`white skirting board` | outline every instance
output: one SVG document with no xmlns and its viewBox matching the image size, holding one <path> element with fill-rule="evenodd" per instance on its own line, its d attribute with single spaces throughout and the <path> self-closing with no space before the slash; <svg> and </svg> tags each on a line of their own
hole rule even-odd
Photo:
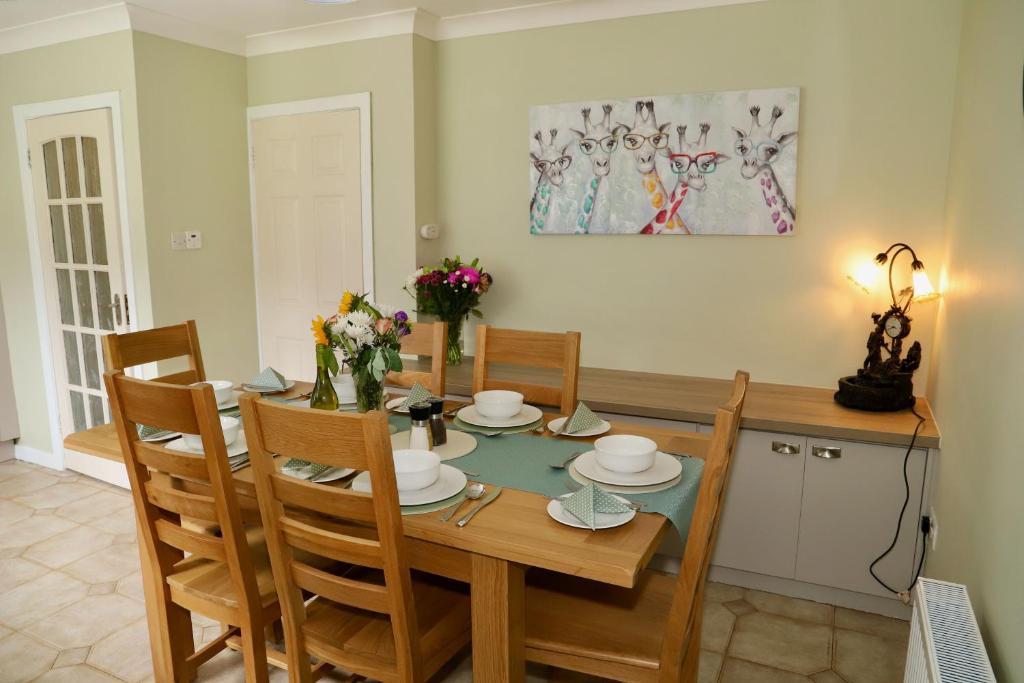
<svg viewBox="0 0 1024 683">
<path fill-rule="evenodd" d="M 130 490 L 130 486 L 125 465 L 119 462 L 70 450 L 64 450 L 66 468 L 85 475 Z"/>
<path fill-rule="evenodd" d="M 17 443 L 14 447 L 15 457 L 20 460 L 58 470 L 64 469 L 63 459 L 60 455 L 56 455 L 51 452 L 38 449 Z"/>
</svg>

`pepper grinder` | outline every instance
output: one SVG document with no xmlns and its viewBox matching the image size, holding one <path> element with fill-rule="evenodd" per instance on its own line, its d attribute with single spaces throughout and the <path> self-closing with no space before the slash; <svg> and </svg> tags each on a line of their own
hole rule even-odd
<svg viewBox="0 0 1024 683">
<path fill-rule="evenodd" d="M 431 450 L 433 443 L 431 438 L 430 425 L 430 413 L 431 409 L 430 404 L 423 402 L 418 402 L 409 406 L 409 412 L 411 421 L 411 425 L 409 441 L 409 448 L 419 450 Z"/>
<path fill-rule="evenodd" d="M 430 406 L 430 429 L 432 440 L 434 446 L 440 446 L 447 443 L 447 433 L 443 415 L 444 405 L 444 400 L 441 398 L 433 397 L 427 400 Z"/>
</svg>

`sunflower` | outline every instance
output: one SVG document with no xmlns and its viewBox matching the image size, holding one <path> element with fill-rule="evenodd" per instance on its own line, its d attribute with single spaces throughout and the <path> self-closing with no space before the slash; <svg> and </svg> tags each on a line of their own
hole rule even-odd
<svg viewBox="0 0 1024 683">
<path fill-rule="evenodd" d="M 315 342 L 318 345 L 328 346 L 329 342 L 324 327 L 324 321 L 323 317 L 318 315 L 312 322 L 311 329 L 312 330 Z"/>
<path fill-rule="evenodd" d="M 345 291 L 339 305 L 338 313 L 341 315 L 347 315 L 352 309 L 353 303 L 355 299 L 355 295 L 349 291 Z"/>
</svg>

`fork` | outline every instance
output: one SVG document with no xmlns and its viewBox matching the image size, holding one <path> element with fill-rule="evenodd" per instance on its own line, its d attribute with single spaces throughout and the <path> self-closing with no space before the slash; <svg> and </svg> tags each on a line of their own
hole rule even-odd
<svg viewBox="0 0 1024 683">
<path fill-rule="evenodd" d="M 583 454 L 583 451 L 576 451 L 562 462 L 558 464 L 550 464 L 549 467 L 556 469 L 564 470 L 573 460 Z"/>
</svg>

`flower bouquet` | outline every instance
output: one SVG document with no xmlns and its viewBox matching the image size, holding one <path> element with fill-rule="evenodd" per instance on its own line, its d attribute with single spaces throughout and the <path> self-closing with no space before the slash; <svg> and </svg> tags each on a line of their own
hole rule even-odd
<svg viewBox="0 0 1024 683">
<path fill-rule="evenodd" d="M 311 406 L 316 408 L 317 390 L 324 383 L 323 393 L 334 393 L 329 377 L 339 372 L 338 360 L 331 349 L 340 349 L 344 364 L 351 368 L 355 385 L 358 410 L 364 412 L 381 408 L 383 397 L 383 384 L 386 374 L 391 371 L 401 371 L 403 366 L 399 355 L 401 338 L 409 334 L 412 325 L 406 312 L 370 303 L 365 294 L 359 295 L 346 291 L 340 303 L 338 313 L 325 320 L 320 316 L 313 320 L 312 329 L 317 347 L 318 372 L 317 381 L 311 400 Z M 336 393 L 333 399 L 337 408 Z M 325 370 L 321 373 L 321 364 Z"/>
<path fill-rule="evenodd" d="M 442 263 L 434 267 L 423 267 L 410 275 L 405 286 L 406 291 L 415 298 L 418 312 L 432 315 L 448 324 L 447 361 L 449 365 L 456 365 L 462 362 L 463 353 L 461 341 L 463 322 L 471 314 L 480 318 L 484 317 L 478 308 L 481 295 L 487 292 L 493 282 L 492 276 L 479 267 L 477 258 L 467 265 L 457 256 L 453 258 L 445 258 Z"/>
</svg>

